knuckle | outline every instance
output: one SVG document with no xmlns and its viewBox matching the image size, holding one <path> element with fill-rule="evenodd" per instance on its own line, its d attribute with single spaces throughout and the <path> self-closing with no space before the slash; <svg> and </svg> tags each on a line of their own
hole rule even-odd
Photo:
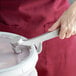
<svg viewBox="0 0 76 76">
<path fill-rule="evenodd" d="M 66 25 L 62 25 L 61 27 L 63 30 L 67 30 L 67 26 Z"/>
<path fill-rule="evenodd" d="M 71 33 L 73 30 L 72 28 L 68 28 L 67 32 Z"/>
</svg>

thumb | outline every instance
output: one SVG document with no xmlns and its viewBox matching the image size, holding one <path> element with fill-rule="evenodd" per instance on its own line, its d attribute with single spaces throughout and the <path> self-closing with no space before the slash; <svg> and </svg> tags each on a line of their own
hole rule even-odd
<svg viewBox="0 0 76 76">
<path fill-rule="evenodd" d="M 49 28 L 48 31 L 53 31 L 60 26 L 60 19 L 52 25 L 53 26 Z"/>
</svg>

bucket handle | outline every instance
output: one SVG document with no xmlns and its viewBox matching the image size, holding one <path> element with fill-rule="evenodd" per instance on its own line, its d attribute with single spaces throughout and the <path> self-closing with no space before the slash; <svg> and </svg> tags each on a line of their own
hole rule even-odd
<svg viewBox="0 0 76 76">
<path fill-rule="evenodd" d="M 58 37 L 59 29 L 56 29 L 56 30 L 52 32 L 48 32 L 42 35 L 37 37 L 37 40 L 35 37 L 34 41 L 35 39 L 35 43 L 34 43 L 36 47 L 38 55 L 40 52 L 41 54 L 42 48 L 42 44 L 43 42 L 53 38 Z M 40 43 L 37 43 L 38 42 Z"/>
<path fill-rule="evenodd" d="M 35 44 L 36 49 L 38 54 L 40 54 L 42 50 L 42 42 Z"/>
<path fill-rule="evenodd" d="M 48 32 L 42 35 L 29 39 L 28 39 L 25 41 L 22 40 L 22 39 L 17 42 L 21 45 L 32 45 L 32 44 L 36 46 L 38 54 L 41 52 L 42 48 L 42 42 L 46 41 L 53 38 L 58 37 L 59 29 L 56 29 L 56 30 L 52 32 Z"/>
</svg>

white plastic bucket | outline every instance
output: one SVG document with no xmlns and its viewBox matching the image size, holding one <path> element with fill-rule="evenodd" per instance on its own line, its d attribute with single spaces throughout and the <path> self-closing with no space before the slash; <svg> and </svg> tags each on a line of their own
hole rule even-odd
<svg viewBox="0 0 76 76">
<path fill-rule="evenodd" d="M 31 44 L 30 46 L 31 48 L 29 52 L 29 56 L 18 64 L 14 66 L 8 68 L 0 69 L 0 76 L 38 76 L 37 72 L 35 68 L 38 58 L 38 54 L 41 52 L 42 48 L 42 42 L 48 40 L 52 38 L 54 38 L 58 36 L 58 33 L 59 29 L 55 30 L 56 31 L 46 33 L 38 37 L 34 38 L 29 41 L 33 42 L 37 42 L 35 44 Z M 13 42 L 13 43 L 18 41 L 20 39 L 24 39 L 22 40 L 28 39 L 24 37 L 16 34 L 5 32 L 0 32 L 0 36 L 6 36 L 10 38 L 11 38 L 11 42 Z"/>
<path fill-rule="evenodd" d="M 0 76 L 37 76 L 37 72 L 35 68 L 38 58 L 38 55 L 37 50 L 34 45 L 31 45 L 31 48 L 29 56 L 27 57 L 28 58 L 22 61 L 18 64 L 14 66 L 8 68 L 0 69 Z M 0 32 L 0 36 L 8 36 L 13 40 L 10 42 L 14 42 L 21 38 L 23 39 L 27 39 L 26 38 L 16 34 L 5 32 Z M 39 48 L 38 50 L 40 50 Z"/>
</svg>

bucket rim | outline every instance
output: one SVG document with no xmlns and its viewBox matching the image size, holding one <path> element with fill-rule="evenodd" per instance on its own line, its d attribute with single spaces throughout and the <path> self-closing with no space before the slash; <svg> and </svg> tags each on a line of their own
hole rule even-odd
<svg viewBox="0 0 76 76">
<path fill-rule="evenodd" d="M 27 68 L 27 70 L 31 67 L 32 67 L 33 64 L 34 67 L 38 59 L 38 56 L 37 51 L 34 45 L 31 45 L 32 50 L 31 48 L 30 51 L 30 53 L 28 57 L 16 65 L 14 65 L 10 67 L 2 69 L 0 69 L 0 73 L 1 73 L 14 70 L 15 69 L 20 69 L 20 65 L 23 70 L 24 64 L 26 64 L 24 65 L 28 64 L 28 63 L 31 59 L 33 63 L 32 64 L 29 68 Z M 24 39 L 28 39 L 27 38 L 17 34 L 13 33 L 0 31 L 0 35 L 5 34 L 6 35 L 10 35 L 15 37 L 15 36 L 19 37 L 18 36 Z M 33 51 L 34 50 L 36 51 Z M 35 57 L 34 58 L 34 56 L 35 56 Z"/>
</svg>

